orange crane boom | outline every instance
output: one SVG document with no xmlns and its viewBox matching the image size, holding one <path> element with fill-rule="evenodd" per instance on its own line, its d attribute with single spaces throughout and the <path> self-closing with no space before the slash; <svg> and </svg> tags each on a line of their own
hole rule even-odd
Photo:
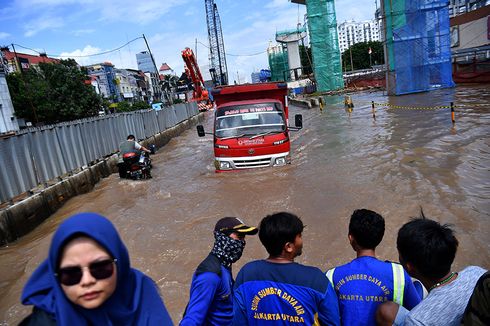
<svg viewBox="0 0 490 326">
<path fill-rule="evenodd" d="M 191 78 L 194 85 L 193 97 L 192 101 L 207 101 L 209 98 L 208 92 L 204 85 L 204 81 L 201 74 L 200 70 L 193 52 L 191 48 L 185 48 L 182 52 L 182 57 L 185 63 L 186 74 Z"/>
</svg>

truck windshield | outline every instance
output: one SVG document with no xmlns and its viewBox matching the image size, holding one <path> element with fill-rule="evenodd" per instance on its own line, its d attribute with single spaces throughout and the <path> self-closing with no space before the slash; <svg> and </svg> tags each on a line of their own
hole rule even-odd
<svg viewBox="0 0 490 326">
<path fill-rule="evenodd" d="M 250 104 L 235 106 L 230 106 L 220 110 L 217 113 L 215 124 L 215 133 L 216 137 L 220 138 L 240 136 L 252 136 L 256 135 L 278 133 L 283 132 L 286 128 L 282 106 L 277 103 L 260 103 L 256 104 Z"/>
</svg>

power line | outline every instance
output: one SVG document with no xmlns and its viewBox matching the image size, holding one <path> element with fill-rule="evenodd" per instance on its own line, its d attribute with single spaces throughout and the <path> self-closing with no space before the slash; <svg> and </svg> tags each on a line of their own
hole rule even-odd
<svg viewBox="0 0 490 326">
<path fill-rule="evenodd" d="M 90 57 L 102 55 L 118 51 L 119 50 L 133 42 L 139 39 L 143 39 L 143 37 L 138 37 L 114 49 L 98 53 L 85 55 L 81 55 L 77 56 L 72 55 L 66 56 L 68 55 L 62 55 L 46 54 L 47 56 L 52 57 L 62 57 L 79 58 Z M 26 49 L 33 51 L 39 54 L 41 54 L 42 53 L 38 51 L 28 47 L 17 44 L 13 44 L 20 47 Z"/>
</svg>

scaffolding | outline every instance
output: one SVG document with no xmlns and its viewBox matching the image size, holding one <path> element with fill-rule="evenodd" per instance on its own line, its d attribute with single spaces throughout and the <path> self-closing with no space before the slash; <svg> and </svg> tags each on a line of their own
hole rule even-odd
<svg viewBox="0 0 490 326">
<path fill-rule="evenodd" d="M 340 89 L 344 87 L 340 52 L 339 47 L 335 8 L 334 4 L 334 0 L 308 0 L 306 3 L 309 33 L 312 52 L 314 71 L 317 86 L 317 90 L 322 92 Z"/>
<path fill-rule="evenodd" d="M 209 43 L 210 73 L 212 77 L 214 85 L 228 85 L 228 77 L 226 57 L 219 13 L 216 5 L 213 0 L 205 0 L 206 14 L 207 24 Z"/>
<path fill-rule="evenodd" d="M 271 81 L 288 81 L 289 77 L 288 70 L 289 72 L 288 58 L 288 54 L 285 50 L 283 45 L 278 45 L 274 46 L 270 45 L 267 51 L 268 53 L 268 57 L 269 65 L 271 73 Z"/>
<path fill-rule="evenodd" d="M 387 67 L 387 89 L 389 95 L 398 95 L 431 90 L 441 88 L 453 87 L 451 60 L 450 39 L 448 4 L 447 0 L 385 0 L 380 2 L 385 16 L 385 52 Z"/>
</svg>

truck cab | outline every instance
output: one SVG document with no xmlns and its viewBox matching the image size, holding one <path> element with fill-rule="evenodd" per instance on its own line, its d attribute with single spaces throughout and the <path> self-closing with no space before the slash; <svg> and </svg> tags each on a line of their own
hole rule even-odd
<svg viewBox="0 0 490 326">
<path fill-rule="evenodd" d="M 296 127 L 288 127 L 287 86 L 283 83 L 263 83 L 261 84 L 251 84 L 228 86 L 224 86 L 214 89 L 212 93 L 216 101 L 217 107 L 214 118 L 214 141 L 215 167 L 217 172 L 266 167 L 284 166 L 290 162 L 290 144 L 289 133 L 290 129 L 299 130 L 302 126 L 301 114 L 295 117 Z M 205 132 L 202 126 L 197 126 L 199 136 L 204 136 Z"/>
</svg>

